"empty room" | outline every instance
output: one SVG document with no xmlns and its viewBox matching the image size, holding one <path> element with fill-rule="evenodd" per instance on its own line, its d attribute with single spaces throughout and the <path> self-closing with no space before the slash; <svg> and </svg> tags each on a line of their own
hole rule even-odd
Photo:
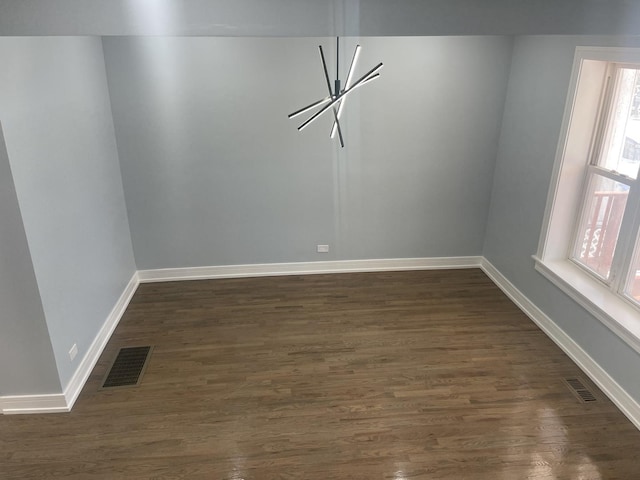
<svg viewBox="0 0 640 480">
<path fill-rule="evenodd" d="M 640 475 L 640 67 L 640 4 L 626 0 L 397 0 L 0 0 L 0 479 L 387 479 L 391 480 L 634 479 Z"/>
</svg>

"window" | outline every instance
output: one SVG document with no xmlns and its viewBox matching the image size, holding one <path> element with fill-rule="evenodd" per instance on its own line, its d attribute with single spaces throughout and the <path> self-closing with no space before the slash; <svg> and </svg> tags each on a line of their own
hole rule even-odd
<svg viewBox="0 0 640 480">
<path fill-rule="evenodd" d="M 586 308 L 640 352 L 640 181 L 639 177 L 640 157 L 640 49 L 591 49 L 579 47 L 576 52 L 572 79 L 540 243 L 535 259 L 537 269 Z"/>
<path fill-rule="evenodd" d="M 598 117 L 592 143 L 593 147 L 590 162 L 586 167 L 585 182 L 581 203 L 582 207 L 578 220 L 574 243 L 570 258 L 622 294 L 627 294 L 631 291 L 626 284 L 621 290 L 621 285 L 616 280 L 632 262 L 625 250 L 620 231 L 629 231 L 630 227 L 623 228 L 623 223 L 633 223 L 632 208 L 627 209 L 630 192 L 635 189 L 639 163 L 636 159 L 633 144 L 640 142 L 640 69 L 608 63 L 600 103 L 603 107 Z M 637 302 L 640 298 L 628 295 L 630 300 Z"/>
</svg>

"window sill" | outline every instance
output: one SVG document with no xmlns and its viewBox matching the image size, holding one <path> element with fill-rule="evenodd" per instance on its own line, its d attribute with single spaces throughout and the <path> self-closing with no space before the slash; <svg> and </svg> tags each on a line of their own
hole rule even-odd
<svg viewBox="0 0 640 480">
<path fill-rule="evenodd" d="M 534 255 L 536 270 L 597 318 L 638 353 L 640 353 L 640 312 L 628 302 L 611 292 L 608 288 L 594 279 L 567 260 L 544 261 Z"/>
</svg>

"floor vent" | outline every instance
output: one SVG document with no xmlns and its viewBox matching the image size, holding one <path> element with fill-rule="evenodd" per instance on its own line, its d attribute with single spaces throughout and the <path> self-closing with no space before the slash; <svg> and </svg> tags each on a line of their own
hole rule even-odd
<svg viewBox="0 0 640 480">
<path fill-rule="evenodd" d="M 139 347 L 124 347 L 120 349 L 113 363 L 107 373 L 101 388 L 133 387 L 139 385 L 141 380 L 153 347 L 151 346 L 141 346 Z"/>
<path fill-rule="evenodd" d="M 589 403 L 596 402 L 598 399 L 589 389 L 581 379 L 577 377 L 570 377 L 568 378 L 563 378 L 564 382 L 577 399 L 582 403 Z"/>
</svg>

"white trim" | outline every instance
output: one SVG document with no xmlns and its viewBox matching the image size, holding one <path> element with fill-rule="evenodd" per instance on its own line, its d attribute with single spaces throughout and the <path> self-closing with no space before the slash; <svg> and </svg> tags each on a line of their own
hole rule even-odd
<svg viewBox="0 0 640 480">
<path fill-rule="evenodd" d="M 57 394 L 32 395 L 12 396 L 8 396 L 0 397 L 0 410 L 4 415 L 13 414 L 57 413 L 69 412 L 70 408 L 67 404 L 65 397 L 62 393 Z"/>
<path fill-rule="evenodd" d="M 556 150 L 554 164 L 546 202 L 541 231 L 538 244 L 537 254 L 540 258 L 544 257 L 550 230 L 551 220 L 556 206 L 556 202 L 558 195 L 558 186 L 563 165 L 569 137 L 569 129 L 573 115 L 577 92 L 578 80 L 580 76 L 580 67 L 582 59 L 578 47 L 574 55 L 571 77 L 567 96 L 565 102 L 564 113 L 559 136 L 559 140 Z"/>
<path fill-rule="evenodd" d="M 4 414 L 51 413 L 70 411 L 103 350 L 125 311 L 139 284 L 149 282 L 219 278 L 250 277 L 301 274 L 419 270 L 442 269 L 481 268 L 490 279 L 580 367 L 622 411 L 636 427 L 640 429 L 640 405 L 575 342 L 523 294 L 486 259 L 479 257 L 453 257 L 368 260 L 246 265 L 169 269 L 138 271 L 133 276 L 99 332 L 65 390 L 64 394 L 10 396 L 0 397 L 0 411 Z"/>
<path fill-rule="evenodd" d="M 83 387 L 106 345 L 125 311 L 139 284 L 137 271 L 132 277 L 98 333 L 65 389 L 63 393 L 39 395 L 5 396 L 0 398 L 0 411 L 5 414 L 53 413 L 70 412 Z"/>
<path fill-rule="evenodd" d="M 640 354 L 640 310 L 620 293 L 629 267 L 633 265 L 633 249 L 636 242 L 635 236 L 640 222 L 638 196 L 633 180 L 624 180 L 631 188 L 617 242 L 612 268 L 611 286 L 606 287 L 596 278 L 569 261 L 584 229 L 580 229 L 590 178 L 597 174 L 617 181 L 621 179 L 591 164 L 590 159 L 595 159 L 593 140 L 599 138 L 600 128 L 609 124 L 603 120 L 603 114 L 608 112 L 608 100 L 613 94 L 609 82 L 614 71 L 613 64 L 640 63 L 640 48 L 576 47 L 571 77 L 545 210 L 535 261 L 535 269 L 602 323 L 636 352 Z"/>
<path fill-rule="evenodd" d="M 535 269 L 567 295 L 601 322 L 628 345 L 638 353 L 640 353 L 640 325 L 638 321 L 639 315 L 637 308 L 613 292 L 603 284 L 584 273 L 580 268 L 569 261 L 544 262 L 534 255 Z"/>
<path fill-rule="evenodd" d="M 69 412 L 72 408 L 101 354 L 127 308 L 139 284 L 143 282 L 153 282 L 218 278 L 250 277 L 283 275 L 381 271 L 423 270 L 440 269 L 479 268 L 482 259 L 480 256 L 468 257 L 449 257 L 365 260 L 268 264 L 200 267 L 138 271 L 134 274 L 110 313 L 66 387 L 64 393 L 39 395 L 8 396 L 0 397 L 0 412 L 6 414 L 48 413 Z"/>
<path fill-rule="evenodd" d="M 82 390 L 88 378 L 100 357 L 112 334 L 126 310 L 139 284 L 138 274 L 135 272 L 90 346 L 64 391 L 64 395 L 69 412 L 70 411 Z"/>
<path fill-rule="evenodd" d="M 640 429 L 640 404 L 633 399 L 616 381 L 549 317 L 536 306 L 505 277 L 487 260 L 483 259 L 481 268 L 494 283 L 550 338 L 589 376 L 607 396 L 638 429 Z"/>
<path fill-rule="evenodd" d="M 593 133 L 598 124 L 603 88 L 606 83 L 607 62 L 594 61 L 583 56 L 585 52 L 578 48 L 575 54 L 559 139 L 556 151 L 550 187 L 547 193 L 547 201 L 537 251 L 537 256 L 544 259 L 566 257 L 573 241 L 576 220 L 583 203 L 583 190 L 585 186 L 585 171 L 591 158 Z"/>
<path fill-rule="evenodd" d="M 609 47 L 587 46 L 576 46 L 576 55 L 583 59 L 584 59 L 608 62 L 625 63 L 631 63 L 635 64 L 640 62 L 640 48 L 636 47 Z"/>
<path fill-rule="evenodd" d="M 376 259 L 314 262 L 282 263 L 237 265 L 144 270 L 137 271 L 140 283 L 187 280 L 248 277 L 337 273 L 420 270 L 445 269 L 476 268 L 480 266 L 482 257 L 478 256 L 462 257 L 405 258 L 395 259 Z"/>
</svg>

